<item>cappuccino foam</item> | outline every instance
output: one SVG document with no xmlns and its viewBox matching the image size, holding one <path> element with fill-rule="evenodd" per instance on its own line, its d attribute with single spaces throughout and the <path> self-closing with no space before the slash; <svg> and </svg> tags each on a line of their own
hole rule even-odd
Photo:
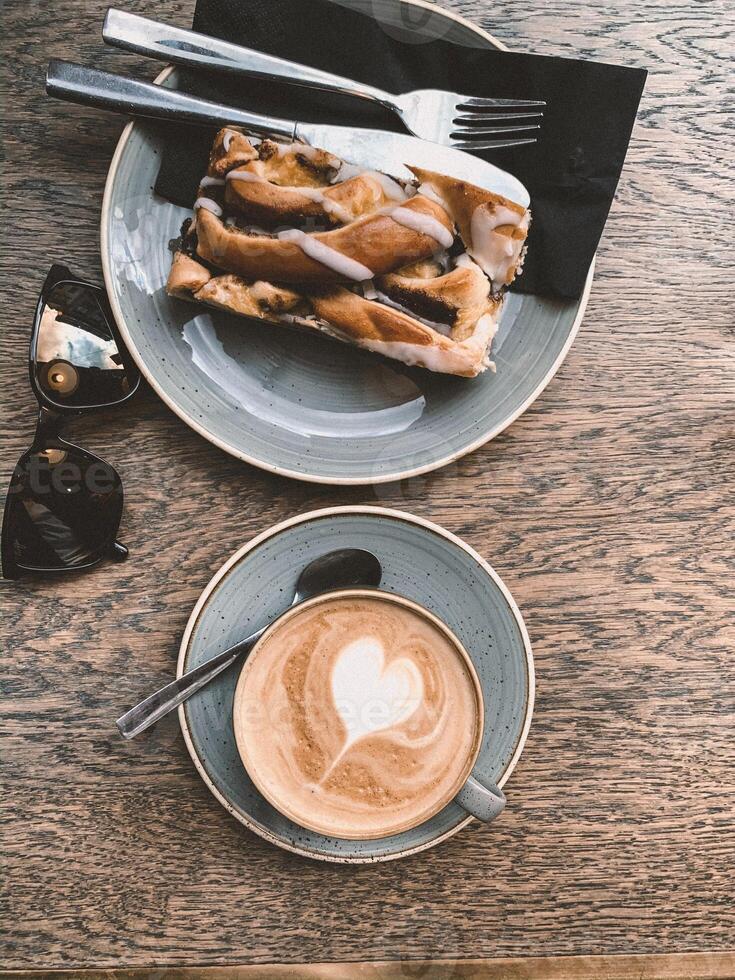
<svg viewBox="0 0 735 980">
<path fill-rule="evenodd" d="M 469 774 L 478 746 L 481 717 L 474 678 L 462 654 L 444 631 L 417 611 L 378 596 L 347 596 L 330 598 L 292 614 L 269 633 L 243 668 L 235 697 L 234 724 L 239 751 L 250 776 L 267 799 L 294 822 L 329 836 L 352 838 L 376 838 L 400 832 L 429 818 L 454 796 Z"/>
</svg>

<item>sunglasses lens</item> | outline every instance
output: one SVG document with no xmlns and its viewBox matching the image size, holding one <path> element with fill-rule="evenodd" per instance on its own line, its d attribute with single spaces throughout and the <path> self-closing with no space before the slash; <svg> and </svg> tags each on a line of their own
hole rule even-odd
<svg viewBox="0 0 735 980">
<path fill-rule="evenodd" d="M 3 537 L 4 551 L 21 570 L 38 571 L 80 568 L 94 563 L 111 551 L 120 524 L 123 502 L 121 480 L 113 467 L 96 457 L 76 447 L 60 443 L 43 450 L 30 450 L 18 463 L 10 486 Z"/>
<path fill-rule="evenodd" d="M 99 290 L 68 280 L 55 285 L 46 296 L 36 331 L 33 355 L 35 377 L 39 390 L 53 403 L 76 408 L 115 404 L 125 398 L 131 389 L 131 380 L 99 300 Z"/>
</svg>

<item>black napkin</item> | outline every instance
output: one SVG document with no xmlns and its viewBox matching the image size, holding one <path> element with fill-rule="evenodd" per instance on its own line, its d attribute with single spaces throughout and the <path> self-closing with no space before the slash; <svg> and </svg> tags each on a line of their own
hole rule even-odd
<svg viewBox="0 0 735 980">
<path fill-rule="evenodd" d="M 419 26 L 412 32 L 329 0 L 197 0 L 193 29 L 398 92 L 425 87 L 442 88 L 466 94 L 547 101 L 538 144 L 483 153 L 488 160 L 518 176 L 529 189 L 533 216 L 525 269 L 513 288 L 523 292 L 572 298 L 580 295 L 616 189 L 646 77 L 647 71 L 579 60 L 482 49 L 460 45 Z M 222 102 L 292 119 L 401 129 L 401 123 L 387 111 L 359 101 L 260 80 L 197 74 L 182 70 L 182 89 Z M 166 144 L 155 191 L 178 205 L 191 206 L 204 170 L 213 133 L 186 127 L 165 126 Z M 379 3 L 368 8 L 381 11 Z"/>
</svg>

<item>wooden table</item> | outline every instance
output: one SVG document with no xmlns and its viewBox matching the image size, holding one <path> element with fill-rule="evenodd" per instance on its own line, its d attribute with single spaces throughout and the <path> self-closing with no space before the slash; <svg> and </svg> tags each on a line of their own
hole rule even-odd
<svg viewBox="0 0 735 980">
<path fill-rule="evenodd" d="M 2 797 L 7 885 L 3 968 L 35 970 L 230 964 L 216 976 L 266 976 L 262 966 L 235 974 L 232 964 L 497 959 L 494 965 L 466 964 L 456 976 L 733 976 L 735 960 L 720 952 L 733 946 L 733 720 L 735 404 L 732 227 L 725 210 L 731 191 L 732 134 L 723 108 L 731 43 L 725 38 L 726 4 L 625 0 L 615 6 L 469 1 L 452 5 L 514 46 L 646 66 L 651 73 L 617 199 L 599 253 L 596 279 L 583 327 L 564 367 L 532 409 L 491 445 L 432 475 L 376 489 L 317 487 L 274 477 L 230 458 L 187 429 L 147 388 L 129 407 L 73 424 L 76 441 L 114 462 L 124 478 L 128 504 L 121 535 L 131 548 L 132 560 L 70 581 L 3 583 L 5 790 Z M 174 717 L 132 745 L 121 741 L 112 724 L 121 710 L 171 677 L 182 629 L 200 591 L 225 558 L 252 535 L 291 515 L 323 505 L 361 502 L 400 507 L 442 523 L 485 555 L 511 588 L 525 616 L 535 650 L 539 699 L 526 751 L 507 788 L 511 807 L 491 830 L 474 825 L 442 846 L 406 861 L 371 867 L 329 866 L 294 857 L 263 842 L 227 815 L 196 775 Z M 6 98 L 2 287 L 2 483 L 34 432 L 35 404 L 25 373 L 26 345 L 39 284 L 53 259 L 101 281 L 97 226 L 106 171 L 122 123 L 118 118 L 48 102 L 42 93 L 45 58 L 52 54 L 152 78 L 154 65 L 102 49 L 99 33 L 106 0 L 11 0 L 2 17 L 2 82 Z M 391 967 L 314 969 L 308 976 L 446 976 L 455 967 Z M 134 1 L 126 7 L 185 25 L 192 5 L 175 1 L 164 6 Z"/>
</svg>

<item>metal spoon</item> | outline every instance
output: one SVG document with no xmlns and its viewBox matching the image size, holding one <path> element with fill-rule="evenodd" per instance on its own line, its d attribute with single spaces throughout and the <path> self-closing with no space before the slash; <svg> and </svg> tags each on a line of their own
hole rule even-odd
<svg viewBox="0 0 735 980">
<path fill-rule="evenodd" d="M 182 703 L 251 649 L 268 626 L 264 626 L 245 639 L 166 685 L 121 716 L 115 724 L 126 739 L 131 739 L 148 728 Z M 300 573 L 291 605 L 295 605 L 318 594 L 336 589 L 355 587 L 377 587 L 381 580 L 382 568 L 376 556 L 369 552 L 357 549 L 343 549 L 330 552 L 310 562 Z"/>
</svg>

